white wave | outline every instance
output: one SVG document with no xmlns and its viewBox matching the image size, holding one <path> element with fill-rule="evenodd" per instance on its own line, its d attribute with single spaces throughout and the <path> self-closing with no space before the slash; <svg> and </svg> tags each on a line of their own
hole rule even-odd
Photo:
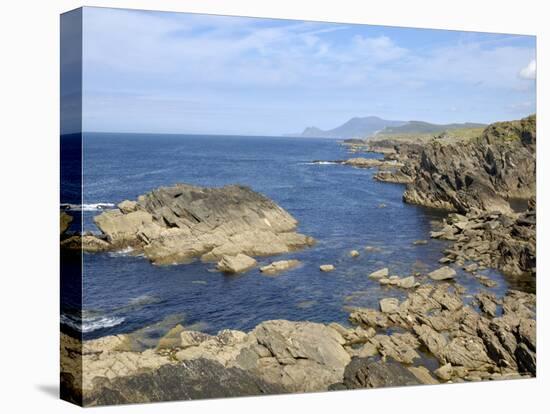
<svg viewBox="0 0 550 414">
<path fill-rule="evenodd" d="M 126 248 L 113 252 L 108 253 L 109 256 L 114 257 L 121 257 L 128 256 L 135 250 L 131 247 L 126 247 Z"/>
<path fill-rule="evenodd" d="M 308 165 L 335 165 L 339 164 L 338 162 L 330 161 L 317 161 L 313 162 L 306 162 L 303 164 Z"/>
<path fill-rule="evenodd" d="M 68 326 L 77 331 L 84 333 L 88 333 L 97 330 L 116 326 L 124 322 L 125 318 L 113 316 L 113 317 L 106 316 L 87 318 L 85 317 L 81 319 L 70 315 L 62 314 L 60 318 L 62 324 Z"/>
<path fill-rule="evenodd" d="M 76 204 L 62 203 L 61 206 L 62 209 L 70 211 L 97 211 L 115 208 L 115 204 L 111 203 L 101 203 L 81 204 L 83 205 Z"/>
</svg>

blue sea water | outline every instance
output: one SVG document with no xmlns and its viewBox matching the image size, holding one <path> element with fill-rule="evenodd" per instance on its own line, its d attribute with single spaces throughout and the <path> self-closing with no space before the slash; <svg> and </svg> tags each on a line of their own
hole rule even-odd
<svg viewBox="0 0 550 414">
<path fill-rule="evenodd" d="M 335 140 L 267 137 L 85 133 L 83 139 L 83 182 L 84 230 L 96 231 L 93 216 L 125 199 L 130 199 L 161 186 L 183 183 L 205 186 L 220 186 L 237 183 L 247 185 L 272 199 L 299 220 L 299 232 L 315 237 L 317 243 L 314 247 L 298 252 L 258 260 L 262 265 L 278 259 L 295 258 L 303 262 L 302 266 L 274 277 L 263 275 L 256 269 L 241 275 L 229 276 L 215 271 L 215 264 L 197 263 L 160 267 L 126 252 L 87 254 L 83 256 L 82 315 L 75 315 L 68 304 L 62 305 L 62 323 L 65 329 L 76 328 L 81 317 L 83 336 L 89 338 L 134 331 L 149 326 L 170 327 L 178 323 L 211 333 L 227 328 L 249 330 L 262 321 L 270 319 L 303 320 L 346 323 L 350 306 L 376 306 L 380 298 L 390 296 L 402 298 L 406 293 L 396 288 L 384 287 L 367 277 L 369 273 L 383 267 L 389 267 L 391 274 L 407 276 L 416 271 L 425 272 L 438 268 L 446 242 L 429 239 L 433 223 L 442 220 L 443 213 L 402 203 L 403 185 L 383 183 L 373 180 L 374 170 L 357 169 L 337 164 L 313 164 L 313 160 L 337 160 L 351 157 Z M 482 287 L 473 277 L 457 268 L 457 280 L 473 294 Z M 495 293 L 503 293 L 512 282 L 496 271 L 486 270 L 487 274 L 499 283 Z M 319 264 L 334 263 L 336 270 L 329 273 L 319 272 Z M 416 239 L 428 239 L 426 245 L 412 245 Z M 348 257 L 351 249 L 360 251 L 359 258 Z M 365 252 L 365 246 L 377 247 L 377 251 Z M 162 335 L 161 328 L 150 335 Z M 363 156 L 378 157 L 375 153 Z"/>
</svg>

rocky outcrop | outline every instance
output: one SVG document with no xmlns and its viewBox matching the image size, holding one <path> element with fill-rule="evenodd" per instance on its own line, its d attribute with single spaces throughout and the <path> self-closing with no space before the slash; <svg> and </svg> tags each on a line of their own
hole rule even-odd
<svg viewBox="0 0 550 414">
<path fill-rule="evenodd" d="M 241 253 L 250 256 L 266 256 L 285 253 L 310 246 L 315 242 L 312 238 L 296 233 L 297 221 L 287 212 L 266 197 L 246 187 L 233 185 L 220 188 L 205 188 L 182 184 L 171 187 L 162 187 L 139 197 L 136 202 L 126 201 L 120 203 L 117 210 L 107 211 L 95 217 L 95 222 L 106 238 L 112 249 L 118 249 L 130 247 L 142 253 L 155 264 L 186 263 L 196 258 L 206 261 L 219 261 L 225 256 L 236 256 Z"/>
<path fill-rule="evenodd" d="M 495 123 L 486 128 L 480 137 L 468 143 L 446 144 L 436 141 L 425 146 L 421 154 L 419 163 L 412 183 L 408 185 L 403 197 L 405 202 L 464 213 L 471 211 L 498 211 L 509 214 L 512 210 L 508 200 L 515 198 L 527 199 L 535 196 L 535 173 L 536 120 L 534 115 L 518 121 Z"/>
<path fill-rule="evenodd" d="M 93 391 L 85 396 L 84 402 L 85 406 L 95 406 L 134 403 L 140 403 L 213 398 L 222 398 L 248 396 L 267 394 L 279 394 L 287 392 L 283 387 L 268 383 L 247 371 L 235 367 L 227 368 L 215 361 L 206 359 L 196 359 L 183 362 L 176 365 L 165 365 L 156 370 L 153 375 L 147 372 L 135 374 L 130 376 L 117 378 L 113 380 L 103 379 L 99 381 Z"/>
<path fill-rule="evenodd" d="M 435 373 L 440 379 L 456 381 L 506 378 L 523 375 L 536 375 L 536 348 L 535 295 L 511 290 L 503 299 L 497 299 L 495 295 L 485 294 L 478 295 L 477 299 L 483 313 L 479 313 L 463 302 L 461 286 L 442 283 L 436 285 L 424 285 L 409 293 L 407 299 L 401 302 L 392 298 L 391 307 L 379 310 L 360 308 L 350 314 L 350 321 L 366 328 L 386 329 L 396 327 L 407 331 L 401 334 L 377 335 L 367 341 L 375 344 L 379 353 L 402 363 L 409 364 L 418 358 L 417 348 L 422 345 L 438 360 L 441 366 Z M 497 309 L 502 309 L 502 315 L 497 317 Z"/>
<path fill-rule="evenodd" d="M 536 274 L 536 209 L 534 201 L 530 204 L 530 208 L 521 214 L 509 215 L 498 212 L 480 213 L 471 212 L 466 215 L 454 214 L 449 214 L 441 231 L 432 233 L 432 237 L 454 241 L 452 247 L 445 250 L 444 262 L 455 262 L 461 266 L 468 262 L 474 262 L 463 267 L 475 275 L 477 270 L 486 267 L 493 267 L 511 275 Z"/>
</svg>

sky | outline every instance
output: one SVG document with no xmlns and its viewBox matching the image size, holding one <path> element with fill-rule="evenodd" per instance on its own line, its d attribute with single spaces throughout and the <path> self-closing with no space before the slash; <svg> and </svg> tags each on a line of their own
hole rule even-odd
<svg viewBox="0 0 550 414">
<path fill-rule="evenodd" d="M 102 8 L 83 8 L 82 64 L 83 112 L 82 127 L 84 131 L 262 135 L 278 135 L 302 131 L 305 127 L 334 128 L 352 117 L 373 115 L 396 120 L 419 120 L 437 123 L 466 122 L 490 122 L 520 118 L 535 112 L 536 40 L 534 36 L 402 28 L 395 27 L 142 11 Z"/>
</svg>

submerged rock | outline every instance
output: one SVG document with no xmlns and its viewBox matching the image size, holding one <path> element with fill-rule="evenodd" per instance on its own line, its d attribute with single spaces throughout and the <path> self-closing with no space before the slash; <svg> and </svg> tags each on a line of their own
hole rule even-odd
<svg viewBox="0 0 550 414">
<path fill-rule="evenodd" d="M 284 260 L 272 262 L 271 264 L 261 267 L 260 270 L 263 273 L 272 275 L 297 267 L 302 263 L 298 260 L 292 259 L 290 260 Z"/>
<path fill-rule="evenodd" d="M 314 239 L 295 232 L 297 221 L 287 212 L 266 197 L 246 187 L 233 185 L 219 188 L 210 188 L 198 187 L 185 184 L 180 184 L 170 187 L 162 187 L 139 197 L 135 202 L 127 200 L 119 204 L 119 209 L 104 212 L 93 219 L 113 248 L 132 247 L 143 252 L 146 257 L 156 264 L 186 263 L 196 258 L 208 261 L 219 261 L 224 256 L 236 256 L 241 253 L 250 256 L 267 256 L 289 252 L 313 245 Z"/>
</svg>

